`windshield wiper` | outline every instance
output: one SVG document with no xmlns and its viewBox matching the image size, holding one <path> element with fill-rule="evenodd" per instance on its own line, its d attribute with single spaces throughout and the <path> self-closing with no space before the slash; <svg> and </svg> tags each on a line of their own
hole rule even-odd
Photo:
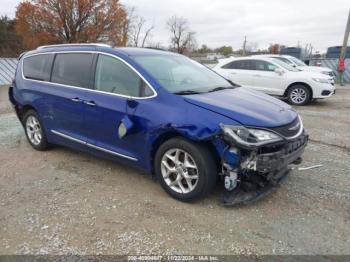
<svg viewBox="0 0 350 262">
<path fill-rule="evenodd" d="M 218 87 L 208 91 L 209 92 L 213 92 L 229 89 L 234 89 L 235 87 L 236 86 L 231 86 L 229 87 Z"/>
<path fill-rule="evenodd" d="M 194 94 L 198 94 L 202 93 L 194 90 L 185 90 L 183 91 L 176 92 L 173 94 L 180 95 L 188 95 Z"/>
</svg>

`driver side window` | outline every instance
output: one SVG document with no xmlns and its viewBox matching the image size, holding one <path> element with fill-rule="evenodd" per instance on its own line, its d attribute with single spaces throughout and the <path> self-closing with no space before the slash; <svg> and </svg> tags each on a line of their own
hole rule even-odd
<svg viewBox="0 0 350 262">
<path fill-rule="evenodd" d="M 105 55 L 99 55 L 96 67 L 95 80 L 95 90 L 122 95 L 136 97 L 142 97 L 151 96 L 153 93 L 144 81 L 130 68 L 126 64 L 119 60 L 113 57 Z"/>
</svg>

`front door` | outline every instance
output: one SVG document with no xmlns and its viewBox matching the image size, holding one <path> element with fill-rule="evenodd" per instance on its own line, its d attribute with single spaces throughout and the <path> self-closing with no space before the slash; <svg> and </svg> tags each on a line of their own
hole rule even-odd
<svg viewBox="0 0 350 262">
<path fill-rule="evenodd" d="M 131 160 L 136 161 L 138 158 L 140 146 L 135 144 L 135 140 L 130 129 L 138 123 L 133 123 L 133 115 L 136 109 L 138 98 L 146 96 L 144 82 L 131 68 L 118 58 L 112 56 L 99 54 L 96 64 L 94 84 L 95 91 L 87 93 L 86 102 L 86 116 L 85 121 L 89 135 L 88 143 L 94 145 L 95 149 Z"/>
<path fill-rule="evenodd" d="M 250 60 L 242 59 L 241 60 L 237 60 L 230 63 L 224 66 L 220 69 L 220 73 L 227 79 L 230 80 L 236 84 L 241 85 L 247 87 L 252 87 L 253 89 L 252 71 L 250 67 Z"/>
<path fill-rule="evenodd" d="M 272 95 L 283 95 L 284 91 L 283 74 L 279 74 L 275 71 L 277 66 L 273 64 L 266 61 L 260 60 L 251 60 L 253 70 L 252 77 L 253 84 L 256 90 Z"/>
</svg>

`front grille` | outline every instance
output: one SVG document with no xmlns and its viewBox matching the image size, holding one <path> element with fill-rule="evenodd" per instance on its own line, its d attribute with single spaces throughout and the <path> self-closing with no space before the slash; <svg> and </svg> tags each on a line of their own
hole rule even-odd
<svg viewBox="0 0 350 262">
<path fill-rule="evenodd" d="M 335 72 L 332 71 L 328 73 L 330 77 L 331 76 L 333 79 L 336 75 Z"/>
<path fill-rule="evenodd" d="M 301 122 L 299 121 L 299 117 L 297 117 L 294 121 L 287 125 L 282 126 L 274 128 L 272 128 L 270 129 L 276 132 L 285 137 L 292 137 L 296 135 L 297 135 L 300 130 L 301 126 Z"/>
<path fill-rule="evenodd" d="M 307 143 L 308 137 L 304 135 L 299 137 L 298 138 L 288 142 L 285 148 L 286 150 L 285 154 L 290 154 L 296 151 L 300 148 L 304 146 Z"/>
<path fill-rule="evenodd" d="M 257 158 L 257 172 L 265 173 L 283 169 L 295 161 L 301 156 L 308 141 L 308 136 L 302 133 L 298 138 L 294 139 L 279 147 L 278 151 L 273 151 L 273 149 L 276 149 L 276 146 L 272 146 L 268 151 L 269 146 L 268 145 L 262 150 L 258 153 Z"/>
</svg>

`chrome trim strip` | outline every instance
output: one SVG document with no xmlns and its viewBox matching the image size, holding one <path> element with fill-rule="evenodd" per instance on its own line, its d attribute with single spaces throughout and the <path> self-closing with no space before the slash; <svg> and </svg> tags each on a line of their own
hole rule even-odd
<svg viewBox="0 0 350 262">
<path fill-rule="evenodd" d="M 256 127 L 244 126 L 249 129 L 250 128 L 259 130 L 265 130 L 273 133 L 286 140 L 292 140 L 298 137 L 302 134 L 304 130 L 304 126 L 301 118 L 299 114 L 298 113 L 298 117 L 300 124 L 300 128 L 297 134 L 291 137 L 288 137 L 281 134 L 274 130 L 267 128 Z"/>
<path fill-rule="evenodd" d="M 89 91 L 92 92 L 105 94 L 113 96 L 121 97 L 129 99 L 141 100 L 153 98 L 157 96 L 158 95 L 156 91 L 152 85 L 132 66 L 120 57 L 105 52 L 97 51 L 58 51 L 56 52 L 47 52 L 28 55 L 24 55 L 22 59 L 21 66 L 22 79 L 29 81 L 43 83 L 57 86 L 57 85 L 65 87 L 72 88 Z M 77 53 L 77 54 L 81 53 L 96 54 L 96 53 L 113 57 L 119 60 L 129 67 L 131 69 L 143 80 L 152 91 L 153 95 L 146 97 L 136 97 L 117 94 L 111 93 L 106 92 L 93 89 L 85 88 L 74 86 L 57 83 L 52 82 L 29 79 L 24 76 L 24 66 L 23 68 L 24 59 L 34 56 L 40 55 L 51 54 L 63 54 L 67 53 Z"/>
<path fill-rule="evenodd" d="M 53 130 L 51 130 L 51 132 L 62 137 L 73 141 L 78 143 L 86 145 L 87 144 L 86 142 L 72 137 L 64 134 L 60 132 Z"/>
<path fill-rule="evenodd" d="M 288 140 L 292 140 L 298 137 L 302 134 L 304 130 L 304 126 L 301 118 L 299 114 L 298 113 L 298 117 L 300 124 L 300 128 L 297 134 L 291 137 L 284 136 L 276 131 L 269 128 L 264 127 L 248 126 L 244 126 L 245 128 L 250 129 L 263 130 L 271 132 L 277 135 L 283 139 Z"/>
<path fill-rule="evenodd" d="M 87 143 L 88 146 L 95 149 L 111 154 L 117 156 L 129 159 L 130 160 L 137 161 L 137 159 L 132 157 L 121 154 L 114 151 L 109 150 L 98 146 Z"/>
<path fill-rule="evenodd" d="M 298 133 L 292 137 L 288 137 L 282 136 L 288 140 L 292 140 L 300 136 L 304 130 L 304 128 L 302 120 L 299 114 L 298 116 L 300 124 L 300 128 Z"/>
<path fill-rule="evenodd" d="M 138 161 L 136 158 L 121 154 L 114 151 L 109 150 L 92 144 L 86 142 L 79 139 L 74 138 L 68 135 L 62 133 L 55 130 L 51 130 L 52 133 L 67 139 L 81 144 L 85 145 L 94 149 L 96 149 L 110 154 L 128 159 L 134 161 Z"/>
</svg>

